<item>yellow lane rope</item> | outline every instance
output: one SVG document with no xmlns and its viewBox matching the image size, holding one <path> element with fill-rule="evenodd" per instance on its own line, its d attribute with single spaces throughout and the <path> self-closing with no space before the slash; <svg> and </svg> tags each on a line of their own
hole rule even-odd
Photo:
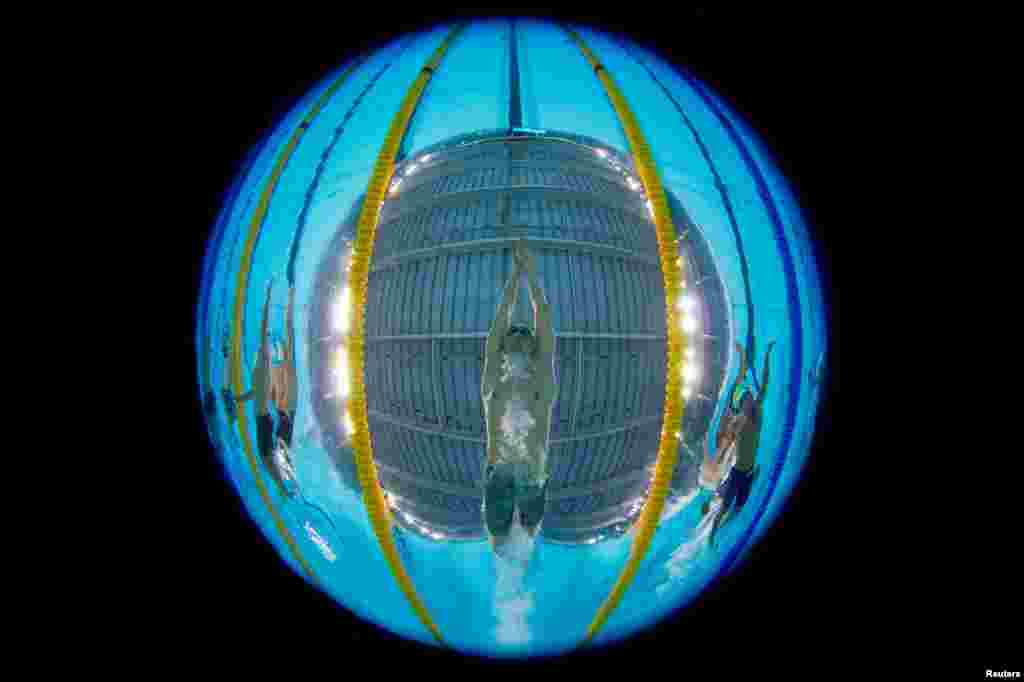
<svg viewBox="0 0 1024 682">
<path fill-rule="evenodd" d="M 351 314 L 351 332 L 348 345 L 350 381 L 351 388 L 348 409 L 352 430 L 352 447 L 367 513 L 388 565 L 415 613 L 440 644 L 446 644 L 416 591 L 401 562 L 391 533 L 392 521 L 389 509 L 378 481 L 368 423 L 364 369 L 364 332 L 368 277 L 379 214 L 392 176 L 399 147 L 423 91 L 453 40 L 463 27 L 461 23 L 451 30 L 419 73 L 392 122 L 376 161 L 359 216 L 350 264 L 349 279 Z"/>
<path fill-rule="evenodd" d="M 626 134 L 633 158 L 654 214 L 665 291 L 667 346 L 667 377 L 663 424 L 655 470 L 648 496 L 636 525 L 636 533 L 629 558 L 616 583 L 594 618 L 581 645 L 589 643 L 618 605 L 634 577 L 648 548 L 659 522 L 677 458 L 678 436 L 683 408 L 680 392 L 682 362 L 688 339 L 680 328 L 676 303 L 684 284 L 677 247 L 677 237 L 665 195 L 649 147 L 625 98 L 595 54 L 575 31 L 565 26 L 566 31 L 574 41 L 602 84 Z"/>
<path fill-rule="evenodd" d="M 246 297 L 254 249 L 275 188 L 290 157 L 313 120 L 361 60 L 356 60 L 345 69 L 309 110 L 278 156 L 269 179 L 261 194 L 250 224 L 241 259 L 236 291 L 231 351 L 231 379 L 235 396 L 244 393 L 241 347 Z M 285 541 L 292 555 L 309 578 L 315 582 L 315 576 L 310 565 L 302 555 L 296 542 L 274 505 L 266 485 L 260 475 L 248 428 L 247 410 L 241 406 L 237 411 L 237 422 L 244 450 L 260 495 L 271 515 L 277 529 Z"/>
</svg>

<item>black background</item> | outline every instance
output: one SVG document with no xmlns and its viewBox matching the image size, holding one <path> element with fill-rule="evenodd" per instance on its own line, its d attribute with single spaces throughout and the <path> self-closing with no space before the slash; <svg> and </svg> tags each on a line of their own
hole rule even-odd
<svg viewBox="0 0 1024 682">
<path fill-rule="evenodd" d="M 843 28 L 847 17 L 838 12 L 622 3 L 592 7 L 592 13 L 535 11 L 534 15 L 569 19 L 622 33 L 689 69 L 722 95 L 758 129 L 796 189 L 817 246 L 829 307 L 831 367 L 808 469 L 784 513 L 738 571 L 718 582 L 690 607 L 622 644 L 532 664 L 531 670 L 573 675 L 603 674 L 740 679 L 754 674 L 814 679 L 852 668 L 886 666 L 883 678 L 935 665 L 894 649 L 889 628 L 905 609 L 877 592 L 888 560 L 869 549 L 871 532 L 858 512 L 850 446 L 838 440 L 835 419 L 841 361 L 839 323 L 842 240 L 852 234 L 849 159 L 864 135 L 851 103 L 864 86 L 863 69 Z M 169 22 L 170 41 L 162 59 L 169 85 L 163 105 L 184 173 L 177 191 L 181 253 L 174 256 L 191 266 L 180 273 L 181 315 L 174 352 L 181 364 L 181 411 L 189 411 L 175 449 L 187 492 L 176 507 L 173 526 L 163 539 L 162 606 L 147 616 L 147 650 L 162 658 L 262 669 L 283 666 L 295 677 L 310 666 L 344 679 L 363 669 L 389 677 L 406 673 L 480 675 L 523 665 L 474 659 L 404 641 L 358 619 L 292 574 L 247 516 L 209 446 L 195 385 L 194 317 L 204 250 L 225 190 L 246 152 L 311 86 L 342 61 L 397 36 L 456 16 L 424 7 L 386 4 L 334 12 L 297 3 L 264 12 L 257 7 Z M 459 16 L 529 12 L 522 6 L 505 11 L 459 12 Z"/>
</svg>

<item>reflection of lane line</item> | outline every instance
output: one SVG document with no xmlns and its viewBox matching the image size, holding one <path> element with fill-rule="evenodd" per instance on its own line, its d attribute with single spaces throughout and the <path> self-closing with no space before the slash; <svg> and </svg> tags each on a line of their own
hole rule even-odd
<svg viewBox="0 0 1024 682">
<path fill-rule="evenodd" d="M 577 33 L 565 26 L 565 30 L 576 44 L 600 81 L 626 134 L 636 167 L 653 213 L 661 261 L 666 306 L 667 358 L 664 418 L 656 464 L 647 499 L 637 523 L 631 554 L 615 585 L 595 616 L 581 645 L 590 642 L 618 604 L 635 575 L 648 548 L 659 522 L 678 454 L 677 433 L 683 412 L 681 397 L 681 373 L 684 349 L 688 344 L 688 338 L 678 323 L 677 301 L 681 289 L 682 275 L 676 243 L 677 237 L 665 195 L 651 152 L 632 111 L 606 69 Z"/>
<path fill-rule="evenodd" d="M 223 242 L 230 216 L 234 206 L 242 180 L 241 173 L 233 182 L 228 192 L 220 217 L 215 225 L 213 239 L 207 251 L 208 260 L 203 269 L 200 285 L 201 293 L 198 310 L 199 330 L 198 348 L 203 368 L 201 374 L 202 390 L 212 390 L 212 356 L 215 345 L 212 341 L 214 335 L 209 313 L 209 301 L 213 294 L 212 280 L 216 267 L 216 261 Z"/>
<path fill-rule="evenodd" d="M 748 303 L 752 301 L 749 268 L 731 198 L 706 145 L 692 122 L 676 99 L 645 62 L 637 58 L 623 41 L 619 40 L 621 48 L 637 63 L 643 68 L 671 102 L 692 134 L 709 169 L 714 177 L 714 184 L 720 195 L 728 215 L 730 226 L 733 233 L 739 258 L 745 298 Z M 754 305 L 745 305 L 747 316 L 747 330 L 745 350 L 748 356 L 748 364 L 753 367 L 754 345 Z"/>
<path fill-rule="evenodd" d="M 258 156 L 262 142 L 254 147 L 240 165 L 240 170 L 227 193 L 214 233 L 214 239 L 207 252 L 208 261 L 204 270 L 201 285 L 203 287 L 198 316 L 202 338 L 200 350 L 205 360 L 205 367 L 203 379 L 208 390 L 213 390 L 213 355 L 215 350 L 223 347 L 213 340 L 224 342 L 218 338 L 223 323 L 227 286 L 223 286 L 222 302 L 215 319 L 211 319 L 210 302 L 214 296 L 214 280 L 221 251 L 230 226 L 231 220 L 243 186 Z M 237 236 L 232 241 L 231 255 L 237 242 Z"/>
<path fill-rule="evenodd" d="M 419 619 L 438 642 L 445 645 L 441 635 L 415 590 L 398 554 L 390 528 L 392 523 L 388 506 L 378 480 L 369 433 L 364 365 L 364 344 L 367 286 L 376 228 L 395 165 L 395 160 L 423 91 L 452 42 L 465 25 L 459 24 L 450 31 L 418 74 L 393 119 L 376 160 L 359 215 L 348 275 L 349 279 L 351 314 L 349 351 L 350 391 L 348 410 L 354 431 L 351 435 L 353 454 L 367 514 L 387 563 L 400 588 Z"/>
<path fill-rule="evenodd" d="M 522 126 L 522 113 L 520 93 L 519 72 L 517 48 L 517 33 L 514 19 L 509 19 L 509 86 L 510 94 L 508 122 L 510 128 L 517 128 Z"/>
<path fill-rule="evenodd" d="M 233 389 L 238 396 L 245 392 L 242 373 L 241 346 L 244 323 L 245 304 L 254 249 L 274 190 L 287 162 L 311 121 L 352 71 L 356 63 L 352 62 L 317 101 L 294 132 L 278 158 L 272 173 L 261 195 L 249 229 L 240 264 L 236 293 L 231 353 Z M 300 552 L 297 544 L 273 504 L 268 490 L 260 475 L 248 428 L 247 408 L 242 407 L 237 412 L 237 420 L 244 450 L 260 495 L 273 519 L 274 523 L 295 559 L 309 578 L 315 580 L 313 571 Z"/>
<path fill-rule="evenodd" d="M 298 217 L 298 225 L 294 234 L 287 269 L 287 279 L 290 285 L 294 285 L 294 269 L 299 245 L 307 223 L 308 215 L 314 195 L 319 185 L 321 176 L 336 145 L 350 120 L 365 97 L 383 75 L 404 52 L 412 41 L 411 39 L 405 42 L 392 59 L 386 62 L 368 82 L 354 100 L 343 118 L 336 128 L 318 163 L 312 180 L 306 191 L 304 202 Z"/>
</svg>

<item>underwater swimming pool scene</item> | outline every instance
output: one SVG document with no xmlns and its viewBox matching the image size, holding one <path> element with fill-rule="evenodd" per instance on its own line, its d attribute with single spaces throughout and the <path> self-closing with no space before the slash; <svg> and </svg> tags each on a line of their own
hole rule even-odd
<svg viewBox="0 0 1024 682">
<path fill-rule="evenodd" d="M 211 441 L 248 512 L 293 572 L 363 619 L 415 641 L 495 658 L 550 655 L 627 638 L 693 601 L 718 577 L 736 569 L 777 518 L 806 465 L 827 364 L 825 306 L 815 250 L 793 190 L 751 127 L 705 84 L 632 42 L 584 27 L 521 19 L 457 23 L 403 37 L 334 70 L 299 101 L 248 155 L 227 192 L 206 252 L 198 305 L 198 380 Z"/>
</svg>

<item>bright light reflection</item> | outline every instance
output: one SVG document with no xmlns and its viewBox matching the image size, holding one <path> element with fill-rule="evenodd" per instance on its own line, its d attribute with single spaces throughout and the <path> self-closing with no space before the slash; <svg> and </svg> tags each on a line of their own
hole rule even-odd
<svg viewBox="0 0 1024 682">
<path fill-rule="evenodd" d="M 337 350 L 334 374 L 335 374 L 336 396 L 344 399 L 348 397 L 350 389 L 349 380 L 349 373 L 347 365 L 347 349 L 342 347 Z"/>
<path fill-rule="evenodd" d="M 348 411 L 346 410 L 344 414 L 344 426 L 346 433 L 346 435 L 351 436 L 354 432 L 354 424 Z"/>
<path fill-rule="evenodd" d="M 682 391 L 681 395 L 684 400 L 688 400 L 692 395 L 692 388 L 689 386 L 685 386 Z"/>
<path fill-rule="evenodd" d="M 691 347 L 686 349 L 685 353 L 685 357 L 689 360 L 693 360 L 696 356 L 696 352 L 694 348 Z"/>
<path fill-rule="evenodd" d="M 351 311 L 349 290 L 346 286 L 341 291 L 333 306 L 333 326 L 336 333 L 343 334 L 347 334 L 350 326 L 350 317 Z"/>
<path fill-rule="evenodd" d="M 683 370 L 682 374 L 685 381 L 689 384 L 695 383 L 698 379 L 700 374 L 699 369 L 695 364 L 688 364 Z"/>
<path fill-rule="evenodd" d="M 697 305 L 696 298 L 690 294 L 685 294 L 679 298 L 678 309 L 687 312 L 693 312 Z"/>
<path fill-rule="evenodd" d="M 399 179 L 395 180 L 391 187 L 390 192 L 392 194 L 396 193 L 400 186 L 402 181 L 402 178 L 397 178 Z"/>
<path fill-rule="evenodd" d="M 693 333 L 697 330 L 699 325 L 697 319 L 692 316 L 683 316 L 682 323 L 682 328 L 685 332 L 689 333 Z"/>
<path fill-rule="evenodd" d="M 415 172 L 418 168 L 418 164 L 414 163 L 413 163 L 406 169 L 404 175 L 408 176 Z"/>
<path fill-rule="evenodd" d="M 605 150 L 601 149 L 595 149 L 596 154 L 602 158 L 607 158 L 608 154 Z"/>
</svg>

